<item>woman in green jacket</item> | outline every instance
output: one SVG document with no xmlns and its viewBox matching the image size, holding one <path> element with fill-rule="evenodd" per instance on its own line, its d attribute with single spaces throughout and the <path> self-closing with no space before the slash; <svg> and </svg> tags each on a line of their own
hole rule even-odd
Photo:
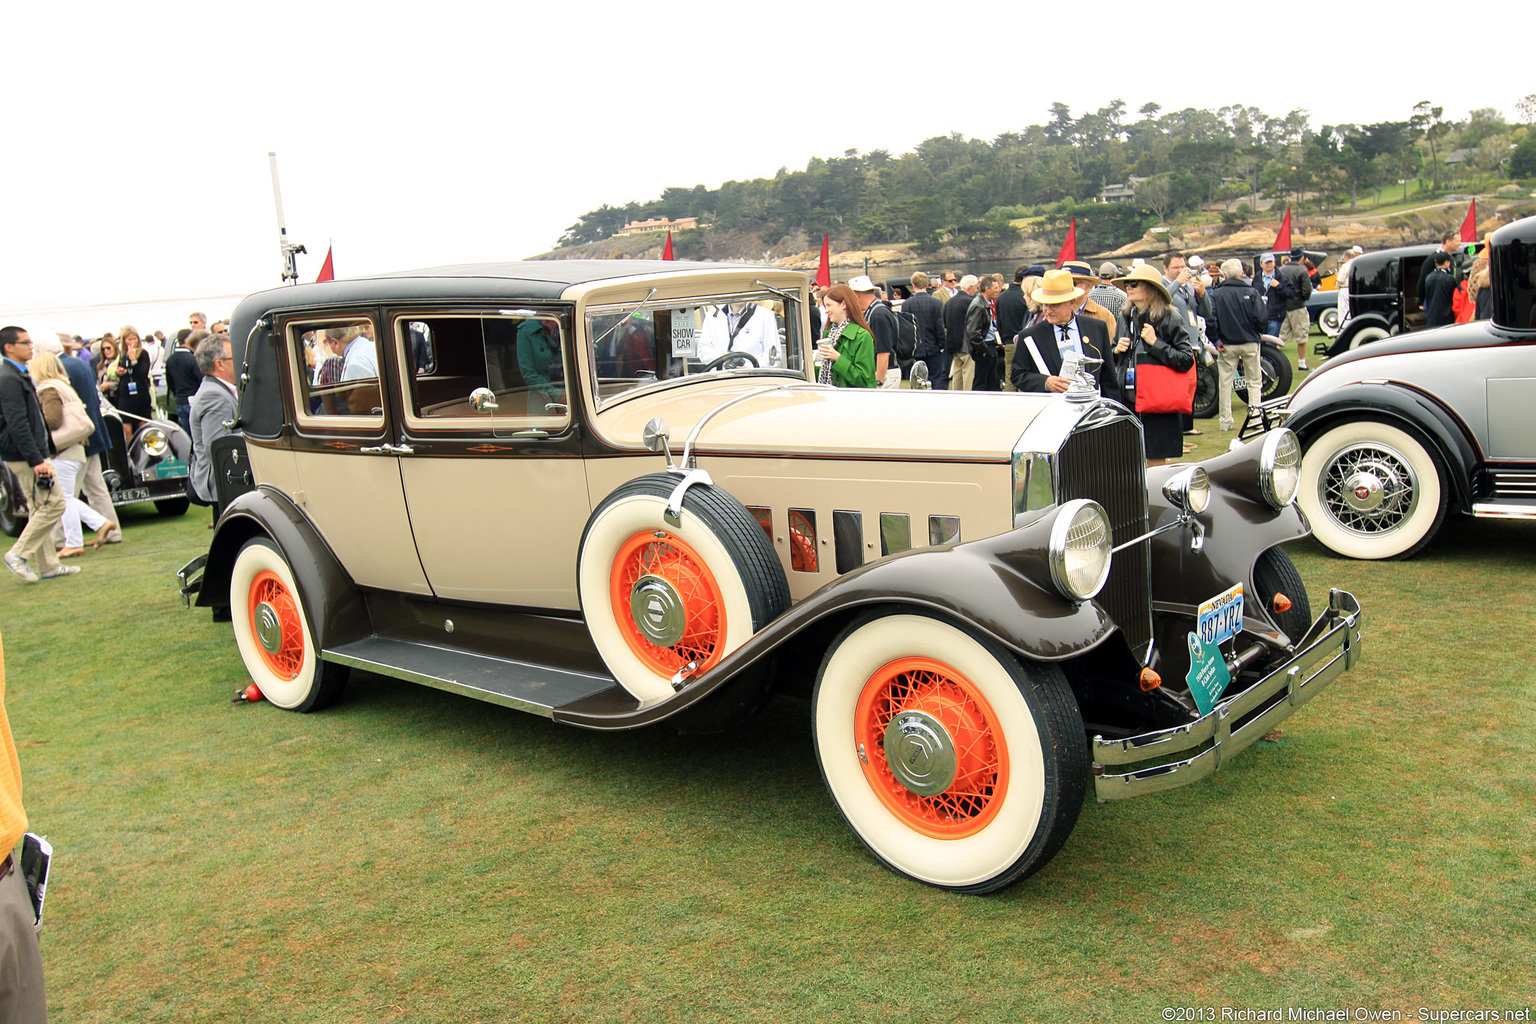
<svg viewBox="0 0 1536 1024">
<path fill-rule="evenodd" d="M 819 381 L 842 387 L 876 388 L 874 341 L 860 310 L 855 295 L 847 285 L 839 283 L 829 288 L 823 300 L 826 313 L 824 330 L 817 355 L 822 362 Z"/>
</svg>

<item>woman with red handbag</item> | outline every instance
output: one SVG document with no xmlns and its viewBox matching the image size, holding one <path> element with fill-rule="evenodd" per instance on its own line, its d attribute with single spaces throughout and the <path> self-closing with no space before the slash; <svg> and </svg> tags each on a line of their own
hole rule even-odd
<svg viewBox="0 0 1536 1024">
<path fill-rule="evenodd" d="M 1127 302 L 1118 317 L 1116 355 L 1132 351 L 1134 356 L 1125 360 L 1127 404 L 1133 404 L 1142 420 L 1147 466 L 1160 465 L 1183 454 L 1182 415 L 1191 412 L 1195 385 L 1195 358 L 1188 325 L 1178 309 L 1171 304 L 1171 296 L 1159 273 L 1149 265 L 1140 265 L 1118 281 L 1126 290 Z"/>
</svg>

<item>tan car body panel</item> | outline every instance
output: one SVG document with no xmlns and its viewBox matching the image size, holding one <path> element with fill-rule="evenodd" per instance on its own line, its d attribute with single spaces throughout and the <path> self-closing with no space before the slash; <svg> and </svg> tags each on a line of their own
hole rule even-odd
<svg viewBox="0 0 1536 1024">
<path fill-rule="evenodd" d="M 375 456 L 352 453 L 294 452 L 293 457 L 301 489 L 289 495 L 312 521 L 357 585 L 428 596 L 432 592 L 423 573 L 406 508 L 397 458 L 381 454 Z M 358 495 L 366 495 L 366 502 L 358 502 Z"/>
<path fill-rule="evenodd" d="M 643 425 L 655 415 L 666 419 L 675 452 L 679 453 L 696 423 L 726 401 L 757 391 L 757 395 L 723 410 L 708 421 L 696 445 L 702 450 L 797 454 L 858 459 L 1006 462 L 1027 425 L 1056 398 L 1023 394 L 829 388 L 757 377 L 658 389 L 611 404 L 595 417 L 594 426 L 601 439 L 614 446 L 641 448 Z"/>
</svg>

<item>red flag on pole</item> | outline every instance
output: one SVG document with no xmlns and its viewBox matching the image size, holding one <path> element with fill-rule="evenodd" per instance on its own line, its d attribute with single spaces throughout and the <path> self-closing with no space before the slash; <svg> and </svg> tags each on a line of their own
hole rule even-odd
<svg viewBox="0 0 1536 1024">
<path fill-rule="evenodd" d="M 825 234 L 821 250 L 818 268 L 815 279 L 816 284 L 823 288 L 830 287 L 829 234 Z"/>
<path fill-rule="evenodd" d="M 1465 243 L 1472 243 L 1478 241 L 1477 231 L 1476 202 L 1473 198 L 1466 217 L 1460 228 L 1460 242 Z"/>
<path fill-rule="evenodd" d="M 1059 269 L 1064 262 L 1077 260 L 1076 243 L 1076 228 L 1075 217 L 1073 216 L 1056 264 Z"/>
<path fill-rule="evenodd" d="M 669 228 L 662 256 L 662 260 L 669 261 L 675 260 L 673 252 L 672 235 Z"/>
<path fill-rule="evenodd" d="M 1288 253 L 1292 250 L 1291 231 L 1291 209 L 1288 204 L 1281 226 L 1271 250 L 1276 253 Z"/>
<path fill-rule="evenodd" d="M 328 251 L 319 274 L 316 279 L 316 283 L 332 281 L 334 279 L 333 256 L 333 246 L 328 246 Z"/>
</svg>

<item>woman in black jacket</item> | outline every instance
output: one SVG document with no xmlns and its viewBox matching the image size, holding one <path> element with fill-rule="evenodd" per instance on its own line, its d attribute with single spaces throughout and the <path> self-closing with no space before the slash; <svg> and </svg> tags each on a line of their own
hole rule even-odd
<svg viewBox="0 0 1536 1024">
<path fill-rule="evenodd" d="M 1123 360 L 1129 369 L 1126 382 L 1128 405 L 1134 407 L 1135 372 L 1148 365 L 1161 365 L 1181 374 L 1194 367 L 1194 352 L 1187 323 L 1171 302 L 1171 297 L 1160 276 L 1153 268 L 1144 264 L 1119 281 L 1126 289 L 1127 301 L 1118 317 L 1116 353 L 1134 352 L 1134 357 Z M 1183 454 L 1181 413 L 1141 413 L 1148 466 L 1161 465 Z"/>
<path fill-rule="evenodd" d="M 133 326 L 124 326 L 120 333 L 121 354 L 118 359 L 117 367 L 111 371 L 118 381 L 113 403 L 122 412 L 147 419 L 152 415 L 152 395 L 150 381 L 150 357 L 143 348 L 141 338 Z M 131 441 L 131 437 L 141 424 L 142 420 L 124 417 L 125 440 Z"/>
</svg>

